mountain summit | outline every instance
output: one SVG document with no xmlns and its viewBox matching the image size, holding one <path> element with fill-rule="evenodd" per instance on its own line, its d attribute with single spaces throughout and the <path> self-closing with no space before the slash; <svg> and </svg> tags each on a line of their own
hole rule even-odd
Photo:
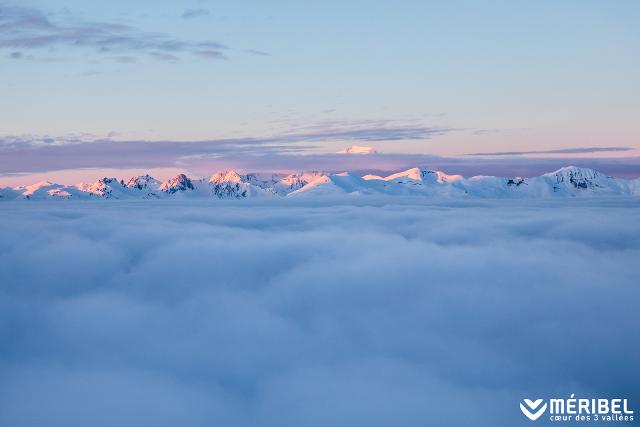
<svg viewBox="0 0 640 427">
<path fill-rule="evenodd" d="M 355 145 L 348 148 L 338 151 L 337 150 L 337 154 L 376 154 L 377 152 L 373 147 L 367 146 L 359 146 Z"/>
</svg>

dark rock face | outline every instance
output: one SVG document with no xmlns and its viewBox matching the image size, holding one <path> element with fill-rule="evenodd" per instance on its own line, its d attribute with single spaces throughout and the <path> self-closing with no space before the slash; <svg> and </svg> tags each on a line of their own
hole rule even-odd
<svg viewBox="0 0 640 427">
<path fill-rule="evenodd" d="M 217 197 L 221 199 L 238 199 L 247 197 L 247 189 L 243 188 L 240 183 L 228 182 L 224 182 L 220 183 L 216 183 L 212 185 L 212 193 Z"/>
<path fill-rule="evenodd" d="M 93 196 L 99 197 L 107 199 L 114 197 L 113 192 L 113 186 L 119 186 L 120 182 L 115 178 L 111 178 L 105 177 L 100 179 L 91 185 L 91 190 L 90 194 Z"/>
<path fill-rule="evenodd" d="M 508 179 L 507 181 L 507 185 L 509 186 L 513 186 L 517 187 L 524 184 L 525 185 L 527 185 L 524 178 L 515 178 L 513 179 Z"/>
<path fill-rule="evenodd" d="M 431 170 L 421 170 L 420 173 L 422 178 L 424 178 L 431 174 L 436 174 L 436 172 Z"/>
<path fill-rule="evenodd" d="M 239 175 L 234 169 L 214 174 L 209 181 L 212 194 L 220 199 L 239 199 L 249 197 L 249 189 L 251 181 L 255 182 L 257 185 L 257 178 L 253 175 Z"/>
<path fill-rule="evenodd" d="M 139 189 L 140 190 L 148 188 L 150 182 L 154 182 L 156 180 L 148 174 L 143 176 L 133 177 L 127 182 L 126 187 Z"/>
<path fill-rule="evenodd" d="M 602 176 L 596 171 L 588 169 L 572 168 L 555 174 L 556 180 L 555 184 L 557 186 L 568 183 L 573 187 L 577 189 L 594 189 L 600 187 L 597 180 Z"/>
<path fill-rule="evenodd" d="M 184 174 L 181 174 L 171 179 L 163 184 L 160 189 L 170 194 L 173 194 L 177 192 L 191 190 L 196 190 L 191 180 Z"/>
</svg>

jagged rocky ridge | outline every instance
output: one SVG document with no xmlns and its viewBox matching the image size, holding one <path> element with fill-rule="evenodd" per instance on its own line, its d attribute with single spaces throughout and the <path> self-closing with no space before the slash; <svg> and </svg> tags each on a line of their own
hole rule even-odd
<svg viewBox="0 0 640 427">
<path fill-rule="evenodd" d="M 46 182 L 21 187 L 0 189 L 0 200 L 77 199 L 142 199 L 187 198 L 238 199 L 270 197 L 310 197 L 352 195 L 394 195 L 436 197 L 527 198 L 593 196 L 603 195 L 640 196 L 640 179 L 628 180 L 610 177 L 592 169 L 569 166 L 547 174 L 531 178 L 511 177 L 476 176 L 470 178 L 422 168 L 414 168 L 384 177 L 373 175 L 360 176 L 349 172 L 333 174 L 318 172 L 267 175 L 251 174 L 243 175 L 231 170 L 213 174 L 209 179 L 193 179 L 181 174 L 162 183 L 148 175 L 133 177 L 126 182 L 115 178 L 103 178 L 93 183 L 68 186 Z"/>
</svg>

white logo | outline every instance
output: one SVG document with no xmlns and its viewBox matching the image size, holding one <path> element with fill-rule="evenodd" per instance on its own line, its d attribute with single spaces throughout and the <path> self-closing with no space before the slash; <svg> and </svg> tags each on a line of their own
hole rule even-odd
<svg viewBox="0 0 640 427">
<path fill-rule="evenodd" d="M 532 421 L 537 421 L 548 410 L 549 421 L 556 422 L 634 422 L 634 411 L 630 409 L 628 399 L 618 398 L 576 398 L 574 393 L 568 399 L 558 398 L 530 400 L 532 399 L 524 399 L 519 405 L 523 414 Z"/>
<path fill-rule="evenodd" d="M 544 413 L 547 408 L 547 404 L 545 403 L 541 406 L 540 406 L 544 399 L 538 399 L 534 401 L 528 399 L 524 399 L 524 404 L 520 402 L 520 408 L 524 415 L 528 417 L 530 420 L 535 421 Z"/>
</svg>

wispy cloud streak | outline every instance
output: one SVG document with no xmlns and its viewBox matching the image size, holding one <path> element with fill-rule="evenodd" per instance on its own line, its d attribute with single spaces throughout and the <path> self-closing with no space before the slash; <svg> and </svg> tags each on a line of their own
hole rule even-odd
<svg viewBox="0 0 640 427">
<path fill-rule="evenodd" d="M 452 131 L 444 128 L 417 126 L 390 126 L 386 123 L 364 122 L 338 125 L 337 123 L 297 129 L 276 136 L 219 139 L 198 141 L 121 141 L 109 139 L 96 139 L 88 135 L 75 135 L 64 138 L 38 137 L 33 136 L 0 138 L 0 170 L 6 173 L 15 173 L 90 167 L 160 167 L 202 161 L 226 160 L 230 161 L 260 159 L 265 164 L 294 155 L 304 154 L 319 147 L 313 144 L 330 141 L 394 141 L 428 139 Z"/>
<path fill-rule="evenodd" d="M 580 147 L 578 148 L 570 148 L 546 150 L 522 151 L 491 152 L 467 153 L 466 156 L 520 156 L 525 155 L 548 154 L 584 154 L 606 152 L 618 152 L 633 151 L 635 148 L 627 147 Z"/>
<path fill-rule="evenodd" d="M 518 156 L 478 156 L 444 157 L 435 155 L 385 152 L 367 156 L 353 156 L 333 153 L 318 153 L 324 144 L 340 141 L 350 143 L 392 142 L 427 140 L 456 131 L 456 129 L 422 126 L 407 126 L 388 120 L 369 120 L 358 122 L 335 121 L 295 128 L 280 134 L 261 137 L 227 138 L 195 141 L 139 140 L 116 140 L 109 138 L 100 138 L 87 134 L 70 135 L 62 138 L 36 136 L 0 137 L 0 175 L 24 174 L 59 170 L 93 168 L 157 168 L 178 167 L 197 175 L 206 175 L 214 169 L 235 168 L 249 172 L 283 170 L 313 170 L 340 171 L 349 170 L 375 173 L 379 171 L 396 171 L 419 165 L 463 175 L 535 176 L 569 164 L 593 168 L 614 176 L 632 178 L 640 176 L 640 157 L 630 156 L 624 158 L 536 157 L 527 156 L 525 152 Z M 549 154 L 585 153 L 579 149 L 547 150 Z M 626 147 L 612 147 L 625 151 Z"/>
<path fill-rule="evenodd" d="M 186 19 L 192 19 L 201 17 L 206 16 L 210 14 L 210 11 L 207 9 L 186 9 L 181 16 L 181 18 Z"/>
<path fill-rule="evenodd" d="M 116 23 L 84 21 L 75 19 L 53 17 L 40 10 L 31 8 L 0 6 L 0 49 L 9 50 L 12 58 L 17 59 L 21 58 L 20 50 L 54 49 L 63 48 L 68 50 L 89 49 L 100 54 L 132 54 L 136 53 L 162 60 L 174 60 L 184 54 L 212 59 L 220 59 L 225 57 L 224 53 L 228 48 L 223 44 L 213 41 L 195 41 L 177 38 L 163 33 L 143 31 L 132 26 Z"/>
</svg>

